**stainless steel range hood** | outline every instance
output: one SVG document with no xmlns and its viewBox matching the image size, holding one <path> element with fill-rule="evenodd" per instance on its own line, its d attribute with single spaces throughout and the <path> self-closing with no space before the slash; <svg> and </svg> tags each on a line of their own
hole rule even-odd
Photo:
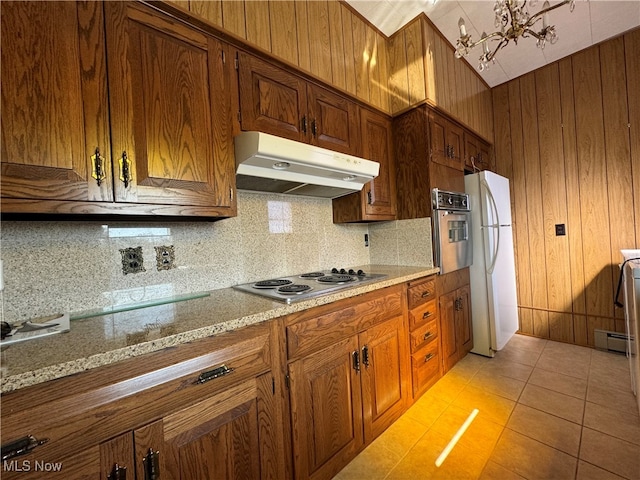
<svg viewBox="0 0 640 480">
<path fill-rule="evenodd" d="M 237 170 L 236 185 L 238 189 L 333 198 L 361 190 L 365 184 L 377 176 L 379 171 L 379 164 L 369 160 L 286 139 L 260 132 L 241 132 L 235 139 L 235 154 Z"/>
</svg>

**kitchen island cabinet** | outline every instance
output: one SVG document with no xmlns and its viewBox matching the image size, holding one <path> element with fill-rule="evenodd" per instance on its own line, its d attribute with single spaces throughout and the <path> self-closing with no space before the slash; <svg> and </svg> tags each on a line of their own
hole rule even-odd
<svg viewBox="0 0 640 480">
<path fill-rule="evenodd" d="M 381 433 L 403 413 L 409 402 L 409 383 L 406 317 L 405 289 L 401 287 L 390 287 L 357 299 L 287 317 L 285 321 L 286 329 L 294 469 L 296 478 L 331 478 L 363 448 Z"/>
<path fill-rule="evenodd" d="M 235 166 L 231 152 L 229 72 L 224 60 L 225 44 L 145 5 L 134 2 L 2 2 L 2 213 L 149 215 L 226 217 L 235 215 Z"/>
<path fill-rule="evenodd" d="M 26 455 L 14 457 L 4 467 L 3 478 L 35 479 L 43 477 L 43 471 L 35 469 L 38 464 L 60 465 L 58 478 L 121 478 L 122 469 L 126 469 L 130 478 L 200 479 L 205 478 L 285 478 L 281 394 L 282 382 L 279 376 L 279 358 L 277 320 L 249 327 L 184 345 L 171 351 L 160 351 L 91 371 L 3 395 L 2 430 L 3 456 L 6 444 L 29 434 L 38 440 L 49 439 Z M 156 470 L 156 476 L 149 476 L 149 470 Z"/>
</svg>

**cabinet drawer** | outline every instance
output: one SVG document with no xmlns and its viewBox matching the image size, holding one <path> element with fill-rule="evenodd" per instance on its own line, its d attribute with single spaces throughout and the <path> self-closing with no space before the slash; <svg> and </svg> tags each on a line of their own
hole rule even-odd
<svg viewBox="0 0 640 480">
<path fill-rule="evenodd" d="M 438 338 L 438 325 L 437 318 L 435 318 L 422 326 L 412 331 L 410 335 L 411 353 L 415 353 L 421 348 Z"/>
<path fill-rule="evenodd" d="M 360 298 L 350 299 L 348 306 L 327 313 L 314 315 L 313 310 L 309 311 L 310 318 L 306 318 L 307 313 L 305 313 L 305 319 L 286 327 L 288 359 L 304 356 L 334 344 L 369 327 L 394 316 L 402 315 L 402 289 L 391 288 L 385 290 L 376 297 L 364 301 Z"/>
<path fill-rule="evenodd" d="M 409 287 L 408 292 L 408 304 L 410 310 L 418 306 L 435 299 L 435 278 L 430 278 L 429 280 L 414 286 Z"/>
<path fill-rule="evenodd" d="M 409 327 L 411 331 L 418 327 L 422 326 L 436 318 L 438 314 L 437 300 L 435 298 L 429 302 L 419 306 L 409 311 Z"/>
<path fill-rule="evenodd" d="M 3 442 L 21 438 L 26 434 L 50 440 L 19 459 L 48 459 L 59 461 L 74 452 L 82 451 L 139 426 L 157 419 L 270 370 L 271 356 L 270 327 L 265 323 L 152 353 L 80 374 L 12 392 L 7 395 L 8 404 L 15 408 L 5 409 L 3 396 L 2 434 Z M 41 391 L 49 398 L 47 402 L 34 405 L 28 401 L 33 396 L 37 399 Z"/>
<path fill-rule="evenodd" d="M 438 341 L 430 342 L 430 343 L 411 356 L 413 390 L 414 398 L 420 394 L 438 380 L 440 371 L 439 367 L 440 363 L 439 348 Z"/>
</svg>

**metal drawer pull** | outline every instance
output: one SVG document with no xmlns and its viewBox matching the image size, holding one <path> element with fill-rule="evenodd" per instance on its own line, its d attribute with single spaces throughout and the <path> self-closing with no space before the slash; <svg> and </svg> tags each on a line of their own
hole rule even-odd
<svg viewBox="0 0 640 480">
<path fill-rule="evenodd" d="M 107 480 L 126 480 L 126 472 L 127 468 L 126 467 L 122 467 L 120 466 L 116 463 L 113 468 L 110 474 L 108 475 Z"/>
<path fill-rule="evenodd" d="M 425 363 L 426 363 L 431 360 L 434 356 L 434 354 L 432 353 L 430 353 L 425 356 Z"/>
<path fill-rule="evenodd" d="M 362 362 L 366 368 L 368 368 L 370 363 L 369 352 L 369 348 L 366 344 L 362 349 Z"/>
<path fill-rule="evenodd" d="M 28 453 L 35 448 L 49 441 L 48 437 L 41 440 L 39 440 L 30 434 L 17 440 L 5 444 L 0 447 L 1 453 L 2 461 Z"/>
<path fill-rule="evenodd" d="M 353 367 L 356 372 L 360 372 L 360 363 L 359 352 L 356 350 L 352 352 L 352 357 Z"/>
<path fill-rule="evenodd" d="M 431 291 L 429 290 L 427 290 L 423 292 L 421 296 L 423 298 L 425 298 L 431 295 Z"/>
<path fill-rule="evenodd" d="M 159 451 L 154 452 L 150 447 L 147 455 L 143 458 L 144 474 L 144 480 L 156 480 L 160 478 L 159 453 Z"/>
<path fill-rule="evenodd" d="M 428 311 L 426 313 L 425 311 L 422 318 L 424 319 L 429 318 L 432 314 L 432 312 Z"/>
<path fill-rule="evenodd" d="M 223 364 L 223 365 L 219 367 L 209 371 L 201 373 L 195 383 L 200 384 L 205 383 L 216 378 L 232 373 L 235 370 L 232 368 L 230 368 Z"/>
<path fill-rule="evenodd" d="M 423 339 L 426 340 L 433 336 L 432 332 L 429 331 L 425 333 Z"/>
</svg>

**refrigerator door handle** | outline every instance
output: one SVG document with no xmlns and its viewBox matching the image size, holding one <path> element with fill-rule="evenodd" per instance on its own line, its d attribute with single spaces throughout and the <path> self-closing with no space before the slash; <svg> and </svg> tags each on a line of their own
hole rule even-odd
<svg viewBox="0 0 640 480">
<path fill-rule="evenodd" d="M 492 257 L 487 270 L 487 274 L 492 274 L 496 263 L 499 249 L 500 237 L 500 224 L 497 205 L 494 197 L 488 184 L 485 180 L 481 180 L 481 186 L 485 193 L 489 206 L 493 212 L 495 220 L 494 224 L 490 225 L 487 225 L 487 228 L 495 228 L 495 241 L 493 242 Z"/>
<path fill-rule="evenodd" d="M 492 257 L 489 265 L 487 269 L 487 274 L 492 274 L 494 270 L 498 255 L 500 239 L 500 226 L 494 225 L 486 228 L 491 228 L 495 230 L 495 239 L 493 242 Z"/>
</svg>

